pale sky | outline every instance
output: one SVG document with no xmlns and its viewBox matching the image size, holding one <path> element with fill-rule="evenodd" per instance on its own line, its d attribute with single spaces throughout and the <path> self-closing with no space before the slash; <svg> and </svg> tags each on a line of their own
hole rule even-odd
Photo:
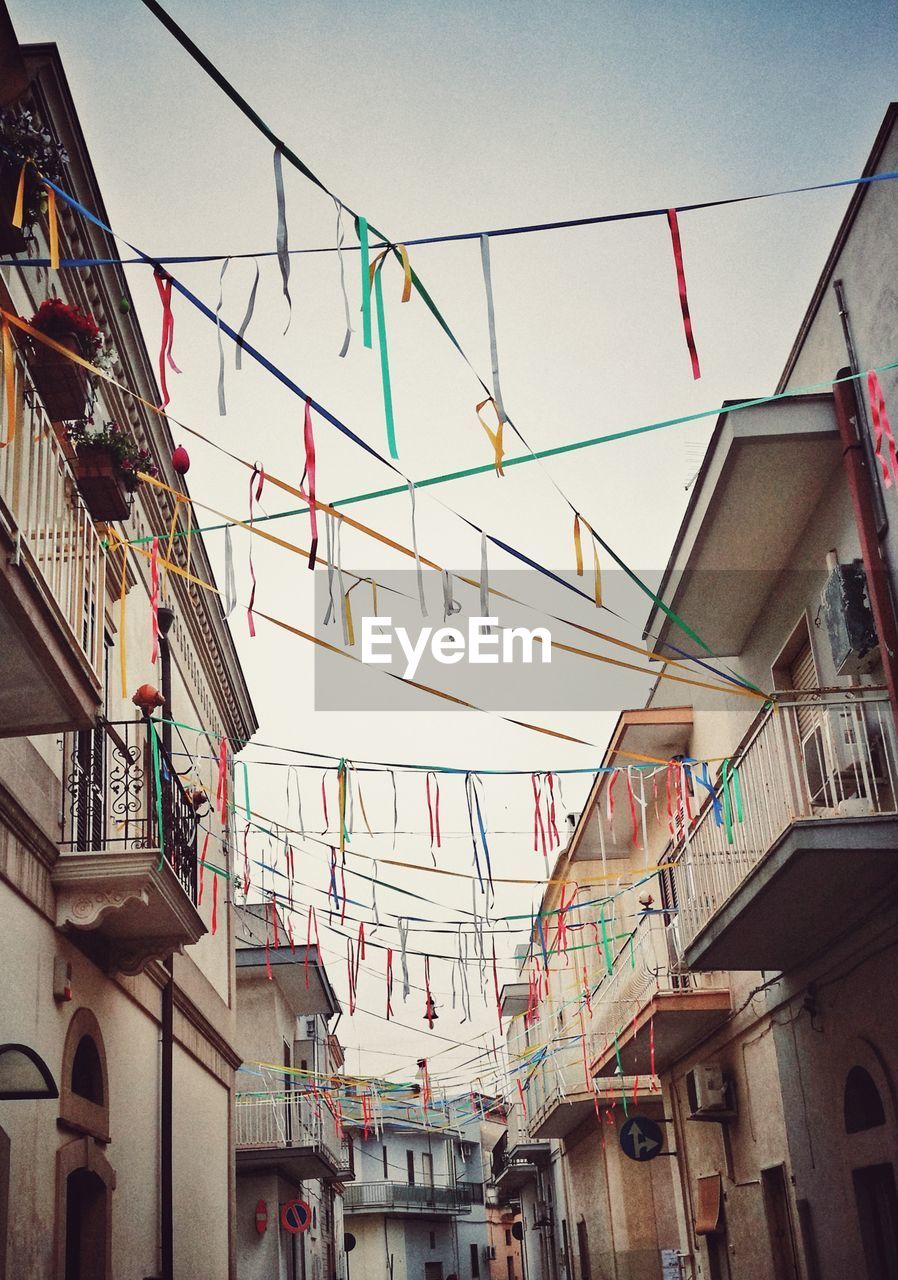
<svg viewBox="0 0 898 1280">
<path fill-rule="evenodd" d="M 395 239 L 709 200 L 859 175 L 888 102 L 898 94 L 894 3 L 624 3 L 305 3 L 170 0 L 170 13 L 331 188 Z M 622 429 L 772 390 L 850 194 L 843 188 L 680 216 L 690 305 L 704 377 L 693 384 L 684 342 L 667 228 L 663 219 L 499 239 L 492 248 L 499 358 L 506 407 L 534 449 Z M 271 148 L 137 0 L 9 0 L 20 41 L 57 41 L 114 229 L 154 255 L 273 250 L 276 220 Z M 480 540 L 444 503 L 556 570 L 573 570 L 570 514 L 553 481 L 629 563 L 646 574 L 664 567 L 713 418 L 682 427 L 419 492 L 416 530 L 421 551 L 458 571 L 477 572 Z M 360 760 L 431 761 L 466 768 L 543 769 L 597 765 L 615 715 L 590 700 L 593 671 L 570 666 L 584 709 L 534 712 L 529 718 L 588 740 L 595 750 L 553 741 L 487 716 L 432 711 L 424 697 L 397 688 L 395 713 L 314 711 L 310 649 L 261 623 L 252 641 L 239 607 L 231 621 L 261 723 L 258 740 Z M 335 255 L 293 258 L 289 333 L 276 260 L 265 258 L 250 340 L 382 453 L 386 449 L 377 356 L 355 334 L 348 358 L 339 360 L 344 315 Z M 417 299 L 400 307 L 401 272 L 388 263 L 384 283 L 401 469 L 413 479 L 490 461 L 491 449 L 473 413 L 480 387 Z M 302 475 L 302 404 L 246 358 L 239 374 L 227 349 L 227 417 L 218 418 L 216 331 L 184 301 L 175 301 L 175 354 L 184 374 L 170 377 L 173 415 L 295 484 Z M 340 1024 L 351 1070 L 413 1075 L 415 1059 L 428 1053 L 450 1080 L 472 1079 L 470 1032 L 449 1006 L 449 966 L 435 960 L 430 969 L 444 1041 L 427 1036 L 421 992 L 393 1005 L 409 1032 L 361 1014 Z M 412 249 L 412 262 L 485 378 L 490 347 L 477 241 Z M 543 860 L 532 852 L 530 779 L 484 782 L 495 875 L 541 876 Z M 382 777 L 364 785 L 374 836 L 356 848 L 425 865 L 430 861 L 423 779 L 399 780 L 399 832 L 392 852 L 392 790 Z M 321 629 L 301 558 L 254 545 L 258 607 L 308 630 Z M 394 483 L 387 471 L 317 420 L 318 497 L 329 499 Z M 447 921 L 472 908 L 470 882 L 380 866 L 380 878 L 435 900 L 432 906 L 380 890 L 379 909 Z M 241 519 L 248 514 L 246 472 L 188 438 L 192 496 Z M 328 197 L 285 167 L 290 247 L 334 244 L 335 210 Z M 472 872 L 462 781 L 443 781 L 443 868 Z M 409 502 L 404 496 L 352 507 L 352 515 L 409 543 Z M 286 822 L 283 770 L 263 765 L 251 770 L 254 806 Z M 150 354 L 159 350 L 158 298 L 145 268 L 129 271 Z M 226 271 L 222 314 L 236 328 L 243 316 L 254 267 L 239 260 Z M 401 567 L 395 557 L 347 531 L 342 562 L 367 571 Z M 384 1011 L 383 953 L 371 952 L 358 997 L 365 1008 Z M 220 264 L 181 267 L 179 276 L 212 307 L 218 298 Z M 321 938 L 337 991 L 346 998 L 345 944 L 332 933 Z M 297 858 L 297 877 L 324 889 L 326 859 L 310 851 Z M 302 777 L 305 820 L 321 831 L 318 773 Z M 496 1027 L 493 1003 L 479 1003 L 471 970 L 479 1048 Z M 494 914 L 529 911 L 530 890 L 499 891 Z M 585 603 L 559 591 L 556 611 L 602 628 Z M 239 599 L 249 595 L 246 537 L 234 533 Z M 307 546 L 308 519 L 277 522 L 277 533 Z M 520 932 L 496 930 L 503 979 Z M 354 317 L 359 305 L 358 255 L 344 258 Z M 452 934 L 423 932 L 418 949 L 452 951 Z M 648 610 L 631 598 L 627 638 L 638 640 Z M 567 808 L 578 808 L 587 782 L 565 785 Z M 270 512 L 292 505 L 269 487 L 261 503 Z M 222 534 L 209 534 L 208 547 L 221 578 Z M 370 886 L 350 879 L 349 894 L 370 903 Z M 635 700 L 628 681 L 617 708 Z M 276 759 L 260 746 L 247 759 Z"/>
</svg>

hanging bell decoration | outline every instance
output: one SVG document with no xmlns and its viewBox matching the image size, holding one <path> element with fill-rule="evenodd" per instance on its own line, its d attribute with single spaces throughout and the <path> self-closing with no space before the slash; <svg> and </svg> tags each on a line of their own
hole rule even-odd
<svg viewBox="0 0 898 1280">
<path fill-rule="evenodd" d="M 190 467 L 190 458 L 188 452 L 183 446 L 179 445 L 173 451 L 171 457 L 172 464 L 176 473 L 183 476 L 187 473 Z"/>
<path fill-rule="evenodd" d="M 428 1022 L 428 1026 L 432 1029 L 434 1023 L 438 1018 L 435 1003 L 433 997 L 429 993 L 426 997 L 426 1008 L 424 1016 L 424 1020 Z"/>
</svg>

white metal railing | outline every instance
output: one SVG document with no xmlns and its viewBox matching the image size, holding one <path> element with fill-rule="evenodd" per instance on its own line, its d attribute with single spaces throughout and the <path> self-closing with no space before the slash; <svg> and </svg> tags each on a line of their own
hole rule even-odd
<svg viewBox="0 0 898 1280">
<path fill-rule="evenodd" d="M 0 450 L 0 505 L 6 507 L 19 543 L 19 553 L 38 575 L 61 619 L 65 622 L 99 680 L 102 667 L 105 557 L 99 536 L 80 498 L 61 444 L 31 384 L 21 354 L 17 351 L 14 360 L 16 423 L 8 422 L 7 395 L 0 370 L 0 438 L 8 440 L 13 427 L 13 442 Z"/>
<path fill-rule="evenodd" d="M 593 1017 L 586 1025 L 589 1038 L 590 1062 L 604 1053 L 656 992 L 680 992 L 689 990 L 696 980 L 680 968 L 666 915 L 658 912 L 647 912 L 641 916 L 631 937 L 616 954 L 610 972 L 591 999 Z"/>
<path fill-rule="evenodd" d="M 717 814 L 709 798 L 696 821 L 685 826 L 664 860 L 674 862 L 670 874 L 679 948 L 686 947 L 755 867 L 794 820 L 805 819 L 825 821 L 898 812 L 898 747 L 888 696 L 879 689 L 858 688 L 850 691 L 808 693 L 763 711 L 742 749 L 733 757 L 738 779 L 724 791 L 721 782 L 716 786 Z"/>
<path fill-rule="evenodd" d="M 235 1106 L 236 1126 L 236 1143 L 238 1148 L 310 1148 L 323 1153 L 337 1169 L 352 1167 L 348 1139 L 339 1133 L 336 1118 L 324 1101 L 304 1091 L 287 1090 L 282 1092 L 238 1093 Z"/>
</svg>

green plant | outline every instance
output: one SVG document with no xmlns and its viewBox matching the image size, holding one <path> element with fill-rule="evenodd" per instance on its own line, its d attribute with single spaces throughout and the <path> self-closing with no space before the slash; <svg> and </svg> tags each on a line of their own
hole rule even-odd
<svg viewBox="0 0 898 1280">
<path fill-rule="evenodd" d="M 23 208 L 23 231 L 29 236 L 34 225 L 46 208 L 46 194 L 40 178 L 40 174 L 57 183 L 61 183 L 68 160 L 66 149 L 52 137 L 49 131 L 38 123 L 30 111 L 7 109 L 0 113 L 0 143 L 4 164 L 12 169 L 17 177 L 23 163 L 31 161 L 26 167 Z"/>
<path fill-rule="evenodd" d="M 140 483 L 138 471 L 154 477 L 159 474 L 148 450 L 144 448 L 136 448 L 130 436 L 116 422 L 105 422 L 99 427 L 94 425 L 93 419 L 89 418 L 69 424 L 66 430 L 66 437 L 79 456 L 88 456 L 92 452 L 105 452 L 111 455 L 117 464 L 125 486 L 130 491 L 134 491 Z"/>
</svg>

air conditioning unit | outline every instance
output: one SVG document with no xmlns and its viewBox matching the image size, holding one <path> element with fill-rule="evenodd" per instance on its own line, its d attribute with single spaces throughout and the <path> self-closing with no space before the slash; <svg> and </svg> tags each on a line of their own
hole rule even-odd
<svg viewBox="0 0 898 1280">
<path fill-rule="evenodd" d="M 825 625 L 829 637 L 834 664 L 838 675 L 854 675 L 871 668 L 878 645 L 878 639 L 867 593 L 866 579 L 862 562 L 857 560 L 847 564 L 834 564 L 822 595 L 822 605 Z"/>
<path fill-rule="evenodd" d="M 483 1256 L 485 1261 L 495 1261 L 497 1256 L 496 1246 L 490 1245 L 483 1246 Z"/>
<path fill-rule="evenodd" d="M 736 1117 L 737 1113 L 733 1097 L 732 1085 L 726 1078 L 722 1067 L 717 1064 L 702 1064 L 687 1073 L 686 1077 L 689 1119 L 716 1122 Z"/>
</svg>

